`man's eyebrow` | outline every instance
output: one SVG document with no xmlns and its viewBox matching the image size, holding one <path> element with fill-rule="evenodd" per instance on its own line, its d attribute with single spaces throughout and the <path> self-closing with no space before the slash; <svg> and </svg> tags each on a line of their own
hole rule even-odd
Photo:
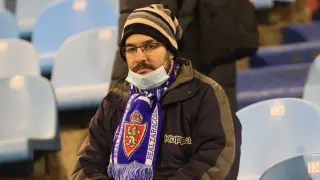
<svg viewBox="0 0 320 180">
<path fill-rule="evenodd" d="M 152 39 L 148 39 L 150 40 L 147 40 L 139 44 L 139 45 L 151 43 L 156 42 L 156 41 Z M 131 46 L 135 47 L 138 45 L 134 44 L 129 43 L 129 44 L 124 45 L 127 46 Z"/>
</svg>

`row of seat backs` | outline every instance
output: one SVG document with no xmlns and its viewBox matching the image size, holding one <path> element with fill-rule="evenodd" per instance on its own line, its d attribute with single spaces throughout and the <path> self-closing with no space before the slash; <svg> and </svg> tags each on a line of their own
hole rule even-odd
<svg viewBox="0 0 320 180">
<path fill-rule="evenodd" d="M 118 31 L 116 27 L 111 28 L 102 28 L 94 29 L 80 33 L 71 37 L 67 40 L 64 43 L 59 50 L 55 60 L 52 76 L 52 82 L 55 87 L 64 87 L 69 86 L 97 84 L 101 83 L 110 82 L 113 64 L 117 47 L 117 35 Z M 40 76 L 40 72 L 39 57 L 36 50 L 32 44 L 23 40 L 13 39 L 0 40 L 0 76 L 23 75 L 29 75 Z"/>
<path fill-rule="evenodd" d="M 58 1 L 71 1 L 69 0 L 16 0 L 15 8 L 15 16 L 20 29 L 20 31 L 22 34 L 22 36 L 29 36 L 29 34 L 31 34 L 33 30 L 33 26 L 38 18 L 39 17 L 40 17 L 43 12 L 53 4 L 57 3 L 61 3 Z M 103 0 L 106 2 L 116 11 L 118 12 L 119 1 L 115 0 Z M 0 0 L 0 9 L 3 8 L 4 10 L 5 6 L 5 0 Z M 77 0 L 80 1 L 85 1 L 83 0 Z"/>
<path fill-rule="evenodd" d="M 306 23 L 297 23 L 286 25 L 281 28 L 283 43 L 282 45 L 260 47 L 256 55 L 250 56 L 250 66 L 256 68 L 256 67 L 275 66 L 284 65 L 296 63 L 302 63 L 306 62 L 310 63 L 314 60 L 316 56 L 320 54 L 320 38 L 319 34 L 320 30 L 320 21 L 313 21 Z"/>
<path fill-rule="evenodd" d="M 312 102 L 320 106 L 320 97 L 318 96 L 320 91 L 320 55 L 311 63 L 304 63 L 287 65 L 277 66 L 273 66 L 241 71 L 237 72 L 237 93 L 238 107 L 242 108 L 260 101 L 270 99 L 282 97 L 291 97 L 302 98 Z"/>
<path fill-rule="evenodd" d="M 109 4 L 107 0 L 97 0 L 93 1 L 89 0 L 61 0 L 50 5 L 39 17 L 35 23 L 32 38 L 32 42 L 35 46 L 38 52 L 39 53 L 57 51 L 63 42 L 69 37 L 73 35 L 90 29 L 111 26 L 117 26 L 118 22 L 118 12 Z M 6 28 L 1 28 L 0 33 L 0 39 L 2 33 L 4 38 L 13 38 L 18 37 L 19 30 L 14 16 L 9 12 L 5 10 L 1 10 L 0 21 L 3 25 Z M 5 19 L 1 21 L 1 18 Z"/>
<path fill-rule="evenodd" d="M 93 1 L 89 0 L 65 0 L 53 4 L 40 15 L 36 22 L 34 26 L 34 31 L 32 37 L 32 42 L 35 46 L 38 52 L 38 53 L 47 52 L 57 51 L 60 47 L 63 42 L 69 37 L 75 34 L 91 29 L 95 28 L 99 28 L 118 25 L 118 15 L 116 10 L 105 0 L 97 0 Z"/>
</svg>

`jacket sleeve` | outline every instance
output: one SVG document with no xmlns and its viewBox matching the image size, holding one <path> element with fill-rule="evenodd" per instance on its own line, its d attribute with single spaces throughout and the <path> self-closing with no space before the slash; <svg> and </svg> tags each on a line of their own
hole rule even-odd
<svg viewBox="0 0 320 180">
<path fill-rule="evenodd" d="M 227 96 L 220 86 L 219 87 L 215 94 L 213 89 L 209 88 L 205 94 L 199 107 L 198 112 L 195 118 L 194 126 L 192 134 L 192 150 L 193 154 L 188 163 L 177 171 L 174 177 L 169 178 L 169 180 L 177 180 L 181 179 L 188 180 L 194 180 L 198 179 L 205 180 L 236 180 L 238 175 L 240 154 L 241 138 L 241 125 L 238 118 L 236 117 L 235 113 L 231 112 Z"/>
<path fill-rule="evenodd" d="M 84 141 L 77 155 L 77 159 L 75 167 L 72 174 L 72 180 L 86 180 L 88 179 L 93 180 L 109 180 L 106 170 L 109 162 L 110 152 L 111 148 L 110 147 L 111 142 L 109 142 L 108 138 L 108 134 L 106 130 L 103 125 L 105 123 L 104 104 L 106 103 L 101 103 L 101 104 L 97 111 L 95 115 L 92 119 L 89 126 L 89 132 L 88 136 Z"/>
</svg>

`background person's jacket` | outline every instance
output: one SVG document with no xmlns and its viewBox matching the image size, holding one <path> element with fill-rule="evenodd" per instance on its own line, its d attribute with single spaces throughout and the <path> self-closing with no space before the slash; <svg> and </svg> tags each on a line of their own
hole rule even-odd
<svg viewBox="0 0 320 180">
<path fill-rule="evenodd" d="M 236 82 L 236 70 L 235 61 L 245 57 L 250 56 L 255 53 L 259 45 L 259 37 L 253 5 L 247 0 L 140 0 L 136 1 L 132 0 L 120 0 L 119 37 L 120 38 L 124 24 L 128 16 L 133 10 L 153 4 L 165 4 L 169 6 L 172 11 L 177 17 L 181 26 L 185 34 L 184 40 L 184 47 L 180 49 L 180 57 L 191 60 L 194 69 L 216 81 L 223 87 L 227 94 L 231 104 L 236 110 L 236 96 L 235 92 Z M 117 53 L 112 76 L 113 82 L 124 76 L 129 72 L 126 64 Z"/>
<path fill-rule="evenodd" d="M 154 168 L 154 180 L 221 180 L 225 179 L 230 180 L 236 180 L 238 175 L 241 140 L 241 125 L 234 112 L 231 112 L 226 94 L 220 86 L 216 82 L 205 76 L 193 70 L 190 61 L 183 61 L 183 65 L 176 80 L 163 96 L 161 102 L 161 106 L 163 114 L 161 136 L 156 164 Z M 89 134 L 79 151 L 76 165 L 72 176 L 74 180 L 82 180 L 86 179 L 95 180 L 100 180 L 109 179 L 107 175 L 107 168 L 112 147 L 114 134 L 119 123 L 124 109 L 126 99 L 128 98 L 128 84 L 122 78 L 114 87 L 110 93 L 104 98 L 96 114 L 90 122 L 89 130 Z"/>
</svg>

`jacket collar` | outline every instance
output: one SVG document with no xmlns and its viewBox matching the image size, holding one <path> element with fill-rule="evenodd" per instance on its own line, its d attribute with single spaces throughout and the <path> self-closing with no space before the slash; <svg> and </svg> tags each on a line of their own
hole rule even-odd
<svg viewBox="0 0 320 180">
<path fill-rule="evenodd" d="M 173 103 L 183 101 L 191 97 L 195 94 L 197 89 L 196 86 L 195 82 L 191 81 L 193 80 L 193 69 L 190 61 L 185 59 L 179 59 L 179 60 L 182 65 L 179 73 L 175 81 L 165 93 L 161 102 L 163 107 L 164 106 Z M 187 82 L 191 82 L 192 83 L 187 83 Z"/>
<path fill-rule="evenodd" d="M 178 102 L 183 101 L 194 96 L 197 90 L 196 84 L 193 80 L 193 69 L 190 61 L 185 59 L 179 59 L 179 60 L 181 64 L 181 68 L 179 73 L 176 79 L 172 85 L 170 87 L 163 95 L 163 97 L 161 101 L 162 106 L 165 106 L 174 103 Z M 120 105 L 119 108 L 124 109 L 125 104 L 127 99 L 129 95 L 129 83 L 124 79 L 127 77 L 122 77 L 114 86 L 111 90 L 107 97 L 108 100 L 111 101 L 112 105 Z M 191 83 L 186 83 L 189 82 Z"/>
</svg>

